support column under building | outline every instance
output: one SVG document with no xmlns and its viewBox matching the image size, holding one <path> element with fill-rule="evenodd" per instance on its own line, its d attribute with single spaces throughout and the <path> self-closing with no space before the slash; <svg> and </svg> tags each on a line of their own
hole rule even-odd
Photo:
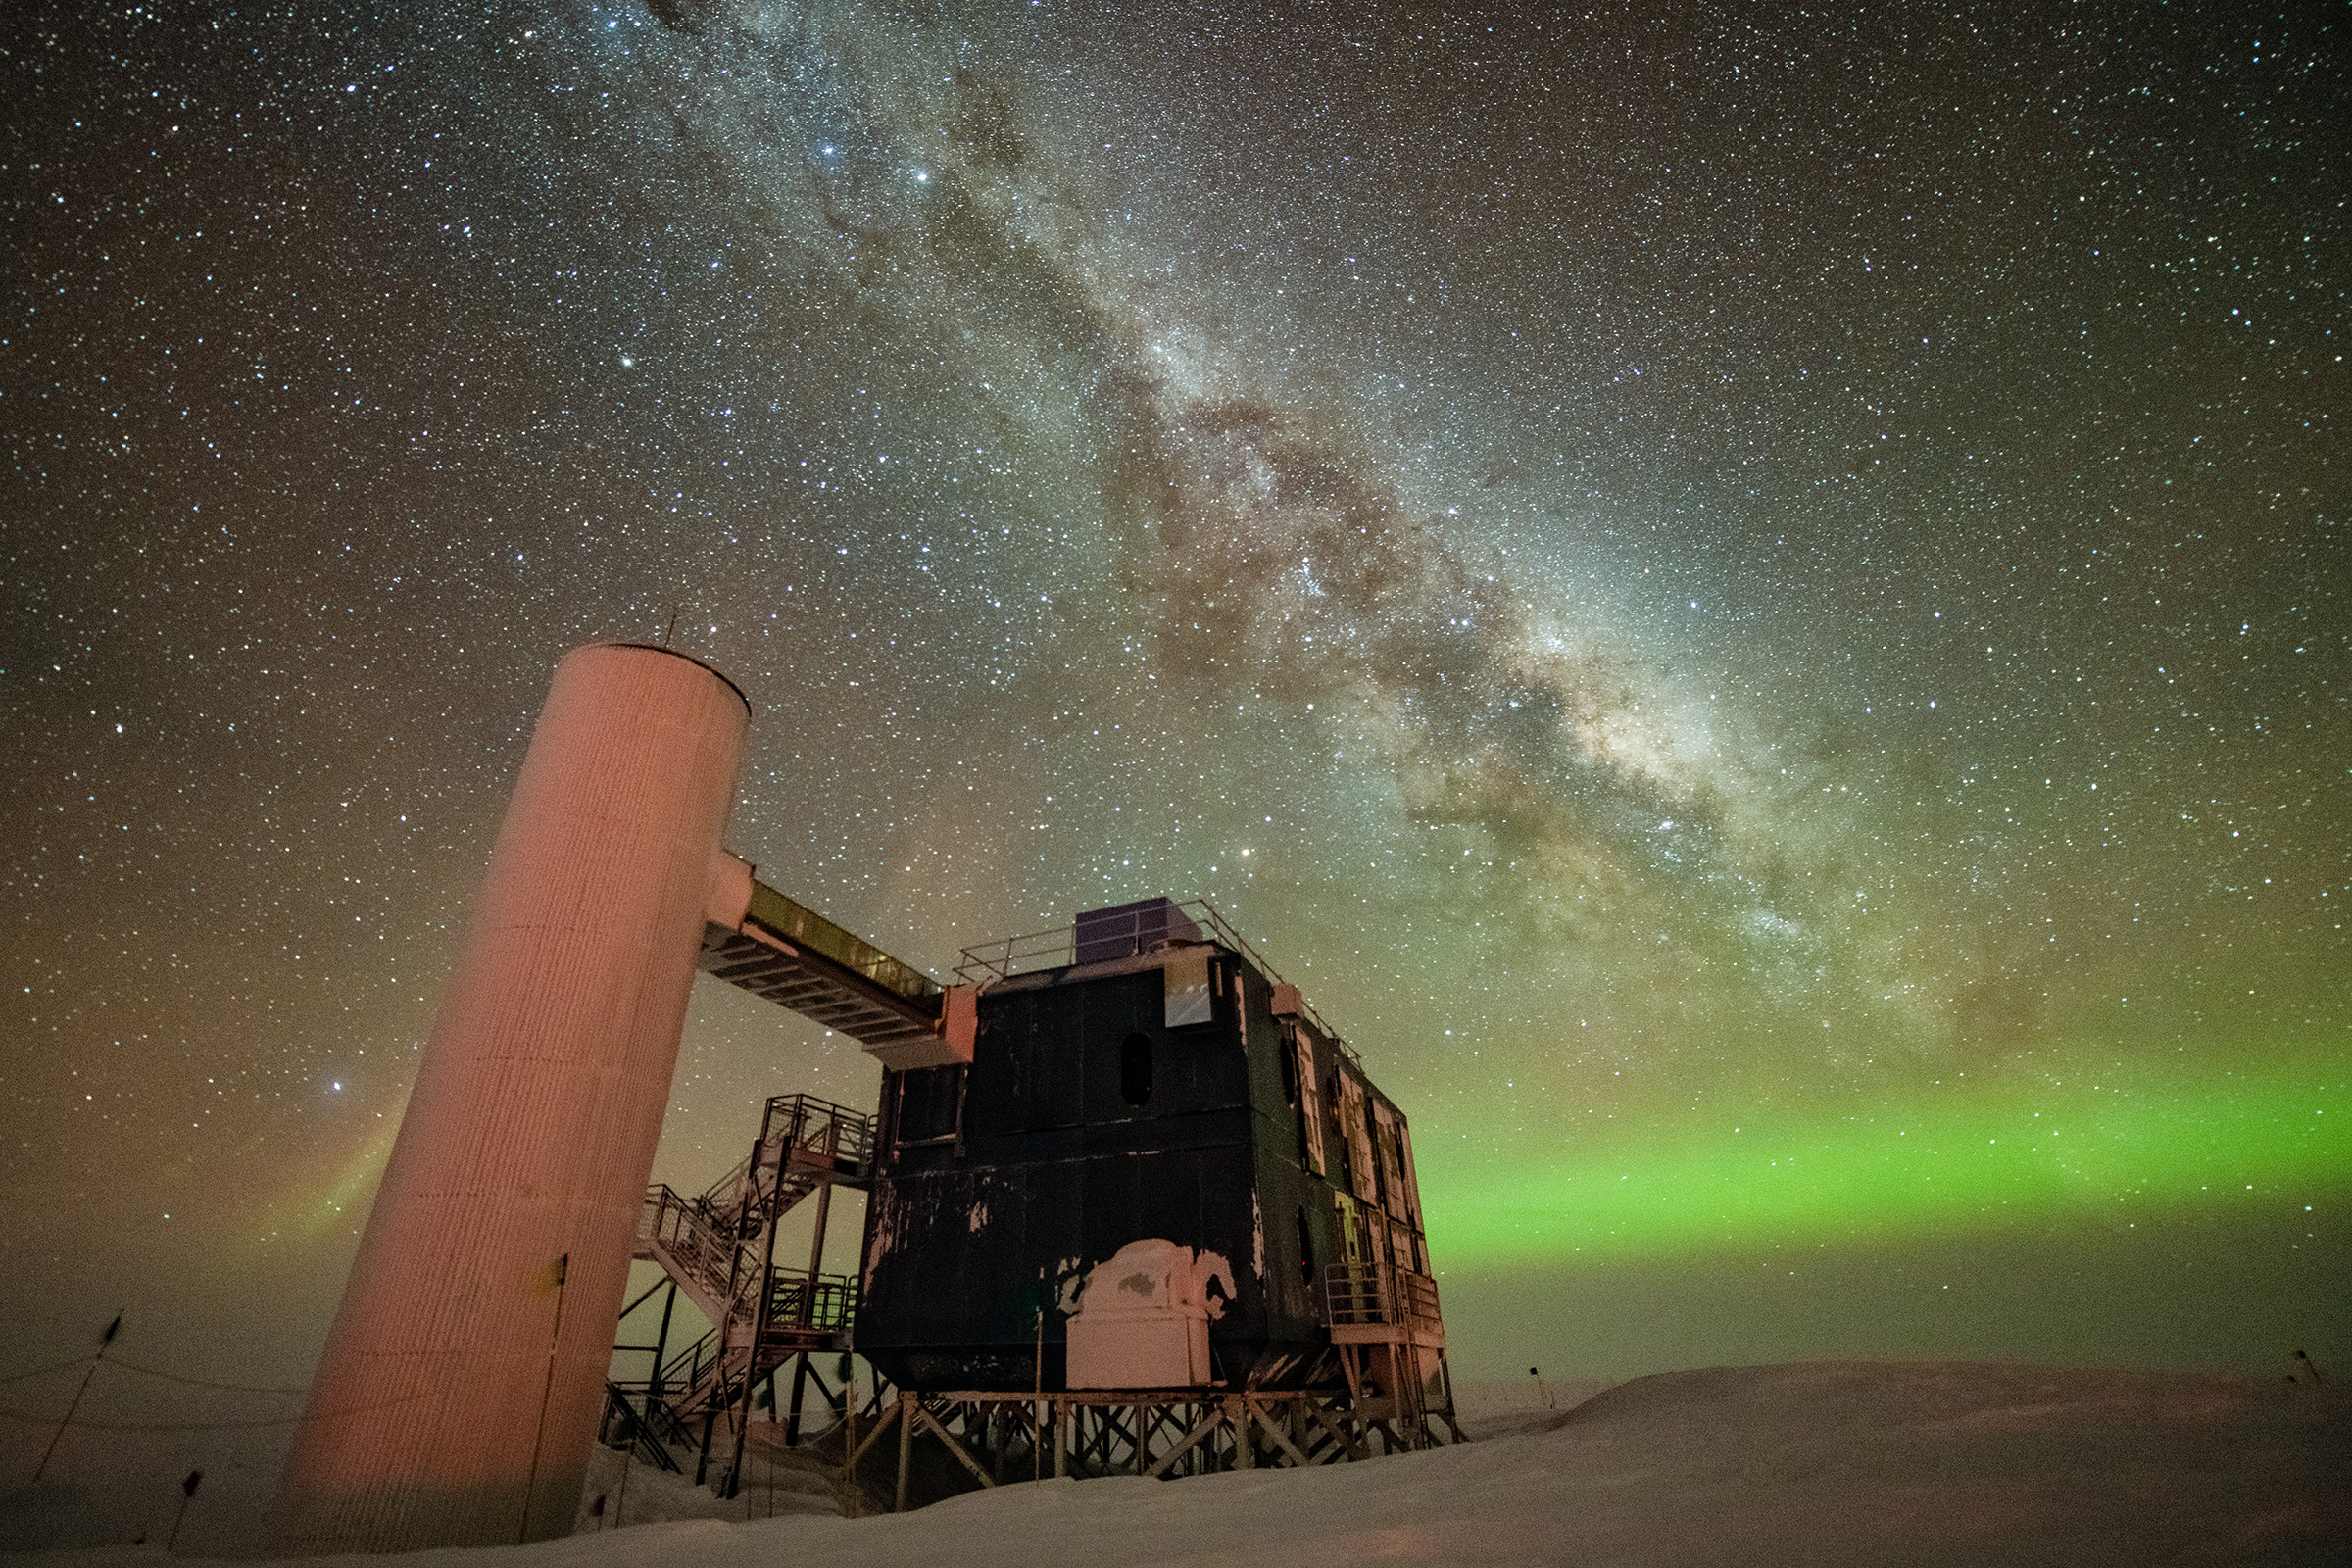
<svg viewBox="0 0 2352 1568">
<path fill-rule="evenodd" d="M 730 682 L 693 660 L 653 646 L 597 644 L 562 661 L 534 732 L 282 1478 L 284 1548 L 305 1553 L 507 1544 L 569 1532 L 603 1401 L 612 1339 L 672 1075 L 705 922 L 706 893 L 739 776 L 749 707 Z"/>
</svg>

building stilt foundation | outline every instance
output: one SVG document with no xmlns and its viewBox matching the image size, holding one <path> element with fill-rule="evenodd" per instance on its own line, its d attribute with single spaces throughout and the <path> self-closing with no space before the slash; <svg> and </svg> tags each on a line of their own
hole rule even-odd
<svg viewBox="0 0 2352 1568">
<path fill-rule="evenodd" d="M 1402 1421 L 1381 1402 L 1349 1402 L 1344 1391 L 1101 1391 L 1031 1394 L 973 1391 L 925 1392 L 890 1391 L 858 1414 L 847 1445 L 846 1478 L 852 1498 L 864 1495 L 859 1479 L 890 1475 L 894 1510 L 906 1509 L 918 1443 L 936 1444 L 977 1488 L 1048 1478 L 1130 1475 L 1158 1480 L 1250 1468 L 1311 1467 L 1467 1441 L 1448 1410 Z"/>
</svg>

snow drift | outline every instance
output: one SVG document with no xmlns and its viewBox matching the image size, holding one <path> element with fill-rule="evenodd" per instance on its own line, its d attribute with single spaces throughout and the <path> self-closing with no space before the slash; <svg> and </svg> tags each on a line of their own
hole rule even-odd
<svg viewBox="0 0 2352 1568">
<path fill-rule="evenodd" d="M 521 1568 L 769 1568 L 805 1559 L 837 1568 L 1017 1565 L 1356 1564 L 1841 1565 L 2315 1564 L 2352 1562 L 2352 1399 L 2331 1386 L 2013 1366 L 1835 1363 L 1682 1372 L 1635 1380 L 1563 1411 L 1488 1409 L 1485 1441 L 1438 1451 L 1309 1471 L 1257 1470 L 1160 1483 L 1126 1478 L 1019 1484 L 955 1498 L 904 1516 L 850 1519 L 801 1511 L 823 1503 L 803 1491 L 771 1519 L 650 1524 L 490 1552 L 436 1550 L 406 1559 L 422 1567 Z M 56 1568 L 97 1568 L 153 1554 L 128 1549 L 45 1555 Z"/>
</svg>

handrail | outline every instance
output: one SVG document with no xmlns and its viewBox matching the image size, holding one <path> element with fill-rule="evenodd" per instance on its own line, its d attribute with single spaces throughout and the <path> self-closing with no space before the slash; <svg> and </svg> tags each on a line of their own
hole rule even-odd
<svg viewBox="0 0 2352 1568">
<path fill-rule="evenodd" d="M 745 922 L 792 943 L 806 947 L 907 1001 L 936 1003 L 945 989 L 935 980 L 767 885 L 755 880 Z"/>
<path fill-rule="evenodd" d="M 663 1183 L 648 1189 L 645 1201 L 651 1217 L 641 1223 L 641 1237 L 658 1243 L 713 1294 L 728 1298 L 731 1311 L 750 1308 L 746 1288 L 757 1276 L 759 1261 L 730 1220 L 722 1222 L 704 1198 L 684 1198 Z"/>
<path fill-rule="evenodd" d="M 1071 925 L 1015 936 L 962 950 L 955 974 L 959 981 L 977 985 L 1036 970 L 1068 966 L 1075 961 L 1077 925 Z M 1203 897 L 1161 905 L 1136 915 L 1139 950 L 1150 951 L 1149 937 L 1158 937 L 1164 926 L 1156 923 L 1149 934 L 1143 929 L 1146 911 L 1165 921 L 1164 909 L 1176 910 L 1214 935 L 1215 940 L 1245 956 L 1275 983 L 1287 983 L 1269 961 Z M 1352 1047 L 1302 998 L 1301 1005 L 1318 1030 L 1351 1060 L 1360 1060 Z"/>
<path fill-rule="evenodd" d="M 747 1154 L 726 1174 L 705 1191 L 697 1200 L 708 1208 L 715 1212 L 731 1201 L 737 1200 L 752 1167 L 754 1156 Z"/>
<path fill-rule="evenodd" d="M 1325 1291 L 1329 1324 L 1334 1327 L 1358 1326 L 1394 1326 L 1411 1330 L 1436 1331 L 1443 1327 L 1438 1291 L 1433 1277 L 1409 1270 L 1392 1270 L 1373 1264 L 1339 1261 L 1326 1266 Z"/>
<path fill-rule="evenodd" d="M 751 1244 L 787 1209 L 822 1182 L 844 1174 L 843 1164 L 861 1175 L 870 1167 L 874 1135 L 873 1117 L 813 1096 L 799 1094 L 773 1097 L 766 1102 L 761 1137 L 757 1149 L 704 1194 L 688 1197 L 662 1183 L 648 1188 L 639 1239 L 658 1242 L 713 1293 L 730 1298 L 734 1309 L 747 1310 L 756 1295 L 760 1260 Z M 764 1186 L 755 1179 L 755 1165 L 776 1173 Z"/>
<path fill-rule="evenodd" d="M 644 1381 L 608 1380 L 609 1396 L 636 1415 L 650 1441 L 697 1445 L 686 1418 L 726 1408 L 747 1396 L 748 1387 L 816 1336 L 839 1336 L 853 1324 L 858 1295 L 856 1277 L 774 1268 L 767 1252 L 772 1229 L 799 1200 L 836 1181 L 860 1182 L 871 1173 L 876 1118 L 808 1094 L 774 1096 L 765 1102 L 760 1138 L 746 1157 L 707 1193 L 688 1197 L 662 1183 L 648 1188 L 638 1241 L 657 1245 L 665 1271 L 724 1321 L 656 1365 Z"/>
<path fill-rule="evenodd" d="M 779 1145 L 779 1153 L 788 1159 L 793 1152 L 805 1149 L 818 1152 L 835 1165 L 846 1163 L 862 1175 L 870 1166 L 874 1136 L 873 1116 L 806 1093 L 772 1097 L 765 1104 L 760 1145 L 763 1151 L 771 1144 Z M 823 1165 L 826 1159 L 803 1162 Z"/>
<path fill-rule="evenodd" d="M 621 1435 L 628 1450 L 669 1473 L 682 1473 L 682 1468 L 657 1425 L 665 1421 L 670 1431 L 669 1440 L 691 1445 L 693 1438 L 665 1403 L 653 1396 L 651 1386 L 642 1382 L 623 1382 L 607 1379 L 607 1403 L 599 1440 L 612 1445 L 615 1418 L 627 1423 Z M 642 1411 L 631 1400 L 632 1394 L 645 1404 Z"/>
<path fill-rule="evenodd" d="M 771 1277 L 767 1329 L 771 1332 L 832 1332 L 848 1327 L 855 1318 L 858 1285 L 854 1276 L 819 1274 L 813 1278 L 802 1271 L 775 1270 Z"/>
<path fill-rule="evenodd" d="M 754 1378 L 763 1370 L 749 1336 L 729 1336 L 722 1349 L 719 1331 L 714 1327 L 673 1353 L 645 1380 L 610 1380 L 616 1389 L 658 1396 L 662 1404 L 683 1409 L 700 1408 L 712 1390 L 738 1386 L 747 1366 Z M 858 1291 L 857 1279 L 851 1275 L 819 1274 L 812 1278 L 804 1271 L 780 1269 L 771 1271 L 769 1312 L 759 1349 L 767 1350 L 790 1338 L 808 1333 L 838 1333 L 854 1322 Z"/>
<path fill-rule="evenodd" d="M 691 1388 L 699 1378 L 706 1361 L 714 1352 L 717 1335 L 716 1329 L 708 1331 L 685 1348 L 675 1352 L 667 1363 L 660 1367 L 659 1385 L 665 1396 Z"/>
</svg>

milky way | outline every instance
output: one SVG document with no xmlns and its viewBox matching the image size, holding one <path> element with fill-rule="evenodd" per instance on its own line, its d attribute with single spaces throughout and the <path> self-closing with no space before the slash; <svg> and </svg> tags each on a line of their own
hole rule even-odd
<svg viewBox="0 0 2352 1568">
<path fill-rule="evenodd" d="M 6 628 L 10 1234 L 51 1273 L 10 1299 L 58 1352 L 124 1300 L 215 1369 L 260 1355 L 297 1382 L 315 1350 L 537 701 L 557 657 L 592 637 L 668 638 L 738 679 L 755 702 L 753 759 L 731 838 L 771 882 L 937 973 L 966 945 L 1154 892 L 1214 899 L 1353 1041 L 1411 1116 L 1464 1365 L 1897 1352 L 2239 1361 L 2344 1343 L 2346 780 L 2340 26 L 2123 5 L 1838 21 L 1718 10 L 1512 16 L 1010 7 L 969 13 L 668 3 L 284 18 L 156 6 L 7 23 Z M 662 1168 L 687 1185 L 729 1164 L 764 1093 L 872 1094 L 865 1058 L 811 1027 L 698 991 Z"/>
</svg>

